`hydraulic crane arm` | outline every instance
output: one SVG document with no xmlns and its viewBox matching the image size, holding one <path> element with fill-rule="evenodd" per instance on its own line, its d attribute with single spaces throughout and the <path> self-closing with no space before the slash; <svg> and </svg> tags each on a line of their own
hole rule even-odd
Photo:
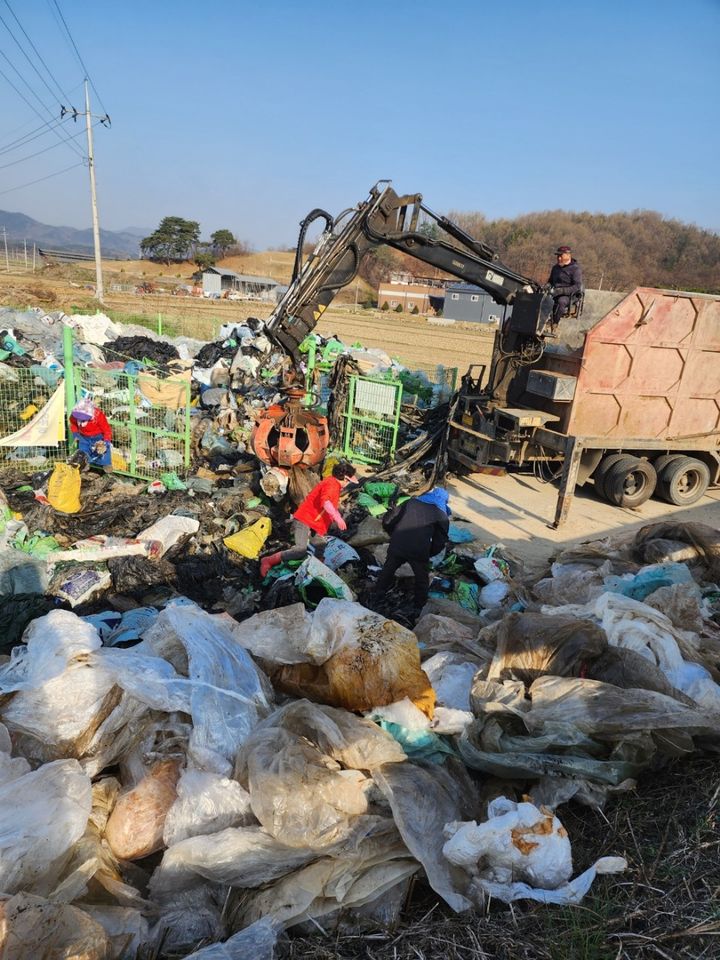
<svg viewBox="0 0 720 960">
<path fill-rule="evenodd" d="M 335 220 L 324 210 L 315 209 L 302 222 L 293 278 L 290 286 L 265 325 L 269 335 L 297 361 L 299 345 L 312 330 L 339 290 L 353 280 L 367 251 L 384 243 L 417 259 L 485 290 L 499 303 L 515 303 L 515 312 L 523 315 L 529 328 L 540 329 L 546 318 L 547 304 L 543 289 L 535 282 L 518 274 L 502 263 L 488 246 L 474 239 L 451 221 L 435 214 L 423 205 L 421 194 L 400 196 L 389 186 L 374 186 L 368 199 Z M 303 243 L 309 224 L 319 218 L 325 219 L 326 228 L 314 251 L 303 264 L 301 260 Z M 439 229 L 423 232 L 420 222 L 421 214 Z M 437 237 L 441 230 L 449 239 Z"/>
</svg>

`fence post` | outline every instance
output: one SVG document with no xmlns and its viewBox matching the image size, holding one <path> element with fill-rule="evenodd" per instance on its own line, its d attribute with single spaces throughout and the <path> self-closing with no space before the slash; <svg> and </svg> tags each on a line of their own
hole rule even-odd
<svg viewBox="0 0 720 960">
<path fill-rule="evenodd" d="M 162 334 L 162 317 L 161 313 L 158 313 L 157 324 L 157 332 L 160 337 Z"/>
<path fill-rule="evenodd" d="M 346 410 L 346 419 L 344 435 L 343 456 L 347 457 L 350 455 L 352 423 L 353 419 L 352 414 L 354 410 L 355 392 L 356 378 L 351 376 L 350 379 Z"/>
<path fill-rule="evenodd" d="M 74 356 L 73 353 L 73 332 L 70 326 L 63 324 L 63 347 L 64 369 L 65 391 L 66 415 L 67 422 L 75 404 Z"/>
</svg>

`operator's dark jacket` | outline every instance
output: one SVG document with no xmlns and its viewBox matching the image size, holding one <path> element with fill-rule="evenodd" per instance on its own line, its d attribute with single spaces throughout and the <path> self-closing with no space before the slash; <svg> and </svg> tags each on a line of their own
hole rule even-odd
<svg viewBox="0 0 720 960">
<path fill-rule="evenodd" d="M 391 536 L 388 553 L 409 560 L 416 560 L 426 562 L 441 551 L 448 541 L 449 520 L 446 513 L 433 504 L 412 498 L 390 511 L 383 519 L 383 527 Z"/>
<path fill-rule="evenodd" d="M 563 296 L 569 297 L 578 292 L 582 289 L 582 270 L 577 260 L 572 259 L 570 263 L 564 266 L 556 264 L 552 267 L 548 283 L 552 285 L 553 289 L 553 297 L 557 298 Z"/>
</svg>

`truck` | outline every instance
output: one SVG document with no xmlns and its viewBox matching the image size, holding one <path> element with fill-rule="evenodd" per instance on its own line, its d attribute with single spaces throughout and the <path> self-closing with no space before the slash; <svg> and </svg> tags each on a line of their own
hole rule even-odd
<svg viewBox="0 0 720 960">
<path fill-rule="evenodd" d="M 366 252 L 384 244 L 483 289 L 507 310 L 495 337 L 490 364 L 471 364 L 449 409 L 447 450 L 451 459 L 464 470 L 492 473 L 512 467 L 532 467 L 560 481 L 553 526 L 558 527 L 567 519 L 576 487 L 592 481 L 597 496 L 619 507 L 638 507 L 654 494 L 677 506 L 690 506 L 720 482 L 720 296 L 638 287 L 626 294 L 583 292 L 560 322 L 554 322 L 552 290 L 504 265 L 495 251 L 425 205 L 421 194 L 398 195 L 388 180 L 373 186 L 367 200 L 335 217 L 315 208 L 301 223 L 291 284 L 265 325 L 269 336 L 299 363 L 299 347 L 342 287 L 354 280 Z M 303 262 L 303 250 L 309 225 L 320 218 L 326 224 L 314 250 Z"/>
</svg>

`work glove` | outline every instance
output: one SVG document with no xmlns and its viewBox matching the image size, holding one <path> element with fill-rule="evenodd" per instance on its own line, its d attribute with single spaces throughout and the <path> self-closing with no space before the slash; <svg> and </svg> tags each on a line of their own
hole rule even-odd
<svg viewBox="0 0 720 960">
<path fill-rule="evenodd" d="M 102 440 L 96 442 L 93 446 L 93 452 L 98 455 L 102 455 L 106 453 L 107 449 L 107 443 Z"/>
</svg>

